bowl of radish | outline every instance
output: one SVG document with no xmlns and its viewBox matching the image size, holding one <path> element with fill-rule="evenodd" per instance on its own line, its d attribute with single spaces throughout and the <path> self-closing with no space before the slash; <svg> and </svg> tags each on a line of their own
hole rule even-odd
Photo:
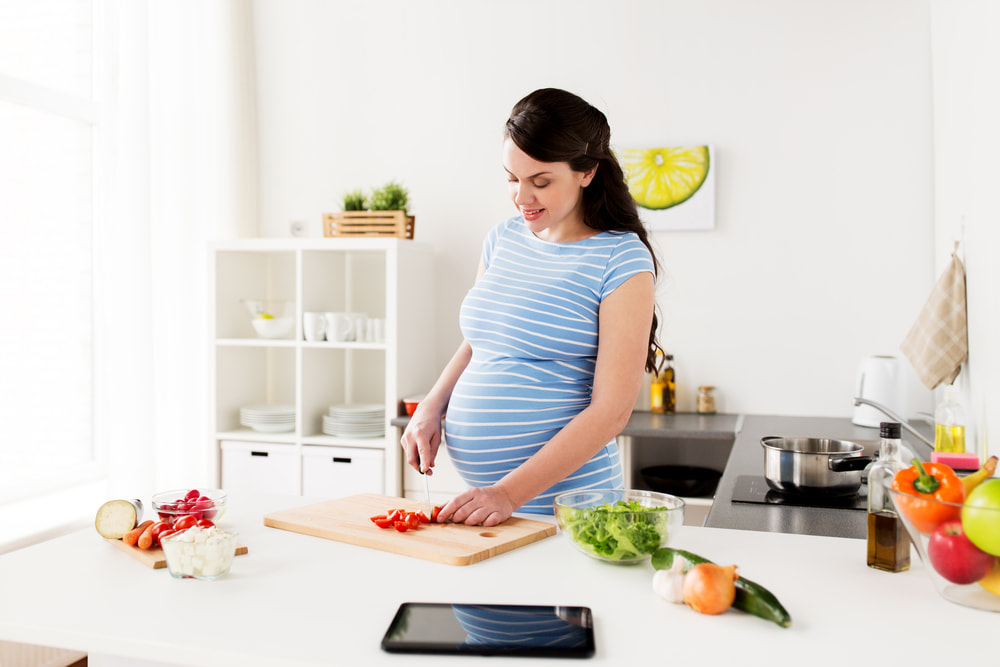
<svg viewBox="0 0 1000 667">
<path fill-rule="evenodd" d="M 207 519 L 217 523 L 224 513 L 227 503 L 227 495 L 225 491 L 216 489 L 178 489 L 157 493 L 152 498 L 152 509 L 157 515 L 160 521 L 168 522 L 172 525 L 184 516 L 193 516 L 196 520 Z"/>
</svg>

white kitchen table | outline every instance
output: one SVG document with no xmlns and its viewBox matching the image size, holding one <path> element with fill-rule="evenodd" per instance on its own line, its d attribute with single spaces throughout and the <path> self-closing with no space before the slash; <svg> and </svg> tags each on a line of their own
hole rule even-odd
<svg viewBox="0 0 1000 667">
<path fill-rule="evenodd" d="M 93 530 L 84 530 L 0 556 L 0 639 L 87 651 L 94 667 L 164 662 L 187 665 L 349 666 L 406 665 L 531 664 L 541 659 L 391 655 L 380 651 L 380 640 L 399 603 L 406 601 L 586 605 L 593 609 L 597 652 L 586 664 L 620 666 L 677 660 L 703 665 L 808 663 L 812 665 L 878 664 L 997 664 L 1000 615 L 957 606 L 937 596 L 916 555 L 910 571 L 891 575 L 865 566 L 865 541 L 854 539 L 683 526 L 674 544 L 724 564 L 737 563 L 743 575 L 771 589 L 794 617 L 788 630 L 734 609 L 719 616 L 701 615 L 683 605 L 669 604 L 651 592 L 652 566 L 614 566 L 582 556 L 560 534 L 469 566 L 450 566 L 265 527 L 261 518 L 268 512 L 318 501 L 300 497 L 233 497 L 222 524 L 237 527 L 250 553 L 236 558 L 230 575 L 215 582 L 173 579 L 165 569 L 154 571 L 101 539 Z"/>
</svg>

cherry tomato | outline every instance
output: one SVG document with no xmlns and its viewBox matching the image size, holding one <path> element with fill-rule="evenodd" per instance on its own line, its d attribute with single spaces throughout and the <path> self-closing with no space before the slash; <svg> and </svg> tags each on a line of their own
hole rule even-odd
<svg viewBox="0 0 1000 667">
<path fill-rule="evenodd" d="M 439 513 L 443 508 L 443 506 L 434 506 L 432 512 L 430 519 L 431 522 L 435 522 Z"/>
<path fill-rule="evenodd" d="M 195 525 L 200 528 L 207 529 L 215 526 L 214 522 L 208 519 L 203 518 L 197 521 Z"/>
<path fill-rule="evenodd" d="M 178 530 L 168 529 L 170 530 L 165 530 L 159 534 L 159 539 L 162 540 L 166 538 L 179 532 Z"/>
<path fill-rule="evenodd" d="M 421 524 L 422 523 L 429 523 L 430 521 L 426 514 L 421 511 L 419 511 L 415 513 Z"/>
<path fill-rule="evenodd" d="M 415 512 L 409 512 L 406 516 L 406 521 L 410 529 L 415 529 L 419 527 L 420 521 Z"/>
<path fill-rule="evenodd" d="M 184 499 L 187 501 L 192 501 L 198 499 L 200 495 L 201 495 L 197 489 L 192 489 L 185 495 Z"/>
<path fill-rule="evenodd" d="M 198 519 L 191 515 L 186 516 L 182 517 L 175 522 L 173 526 L 175 530 L 184 530 L 193 526 L 197 523 Z"/>
<path fill-rule="evenodd" d="M 405 521 L 400 521 L 398 520 L 393 523 L 393 527 L 399 532 L 406 532 L 409 528 L 409 524 Z"/>
<path fill-rule="evenodd" d="M 399 521 L 405 519 L 405 512 L 401 509 L 392 509 L 387 512 L 387 518 L 394 521 Z"/>
</svg>

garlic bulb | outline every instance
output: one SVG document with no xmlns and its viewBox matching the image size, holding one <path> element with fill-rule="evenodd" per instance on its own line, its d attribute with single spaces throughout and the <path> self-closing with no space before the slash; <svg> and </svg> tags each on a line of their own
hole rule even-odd
<svg viewBox="0 0 1000 667">
<path fill-rule="evenodd" d="M 659 570 L 654 573 L 652 585 L 654 592 L 666 600 L 673 603 L 684 603 L 683 595 L 684 569 L 686 562 L 680 557 L 674 559 L 671 569 Z"/>
</svg>

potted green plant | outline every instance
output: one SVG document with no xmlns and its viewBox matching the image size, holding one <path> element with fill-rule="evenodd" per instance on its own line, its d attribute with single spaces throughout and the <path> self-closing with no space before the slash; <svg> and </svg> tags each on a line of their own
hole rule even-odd
<svg viewBox="0 0 1000 667">
<path fill-rule="evenodd" d="M 405 215 L 408 211 L 409 194 L 407 189 L 395 181 L 391 181 L 380 188 L 373 191 L 369 199 L 369 209 L 375 211 L 403 211 Z"/>
<path fill-rule="evenodd" d="M 360 189 L 355 189 L 344 194 L 343 199 L 343 211 L 362 211 L 367 209 L 367 200 L 364 192 Z"/>
<path fill-rule="evenodd" d="M 375 189 L 366 197 L 361 189 L 356 189 L 345 193 L 342 200 L 343 212 L 323 214 L 325 236 L 391 236 L 412 239 L 414 234 L 415 216 L 408 215 L 409 199 L 409 191 L 396 181 L 390 181 L 381 187 Z"/>
</svg>

